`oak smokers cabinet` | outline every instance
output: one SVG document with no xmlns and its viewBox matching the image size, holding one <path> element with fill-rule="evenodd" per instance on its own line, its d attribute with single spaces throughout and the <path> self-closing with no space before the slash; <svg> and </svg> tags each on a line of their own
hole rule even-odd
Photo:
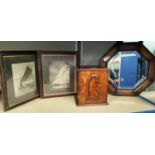
<svg viewBox="0 0 155 155">
<path fill-rule="evenodd" d="M 93 104 L 107 104 L 107 100 L 108 86 L 108 70 L 106 69 L 97 68 L 93 69 L 92 68 L 90 69 L 79 69 L 77 75 L 77 95 L 76 100 L 78 105 Z"/>
</svg>

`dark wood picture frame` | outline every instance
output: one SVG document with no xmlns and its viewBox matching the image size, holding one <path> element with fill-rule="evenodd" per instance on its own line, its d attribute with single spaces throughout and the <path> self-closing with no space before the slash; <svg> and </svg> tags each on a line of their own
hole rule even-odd
<svg viewBox="0 0 155 155">
<path fill-rule="evenodd" d="M 142 55 L 145 60 L 147 60 L 148 64 L 147 78 L 140 84 L 136 87 L 137 88 L 126 90 L 128 89 L 118 89 L 109 79 L 109 92 L 114 95 L 127 96 L 137 96 L 149 86 L 152 84 L 155 79 L 155 58 L 151 52 L 143 45 L 141 41 L 139 42 L 135 42 L 137 43 L 131 42 L 128 43 L 118 42 L 104 55 L 102 57 L 100 60 L 100 67 L 106 67 L 108 66 L 108 62 L 111 60 L 114 55 L 118 53 L 118 51 L 136 51 L 141 55 Z"/>
<path fill-rule="evenodd" d="M 30 101 L 39 97 L 38 79 L 38 72 L 37 65 L 38 67 L 37 55 L 37 51 L 0 51 L 0 77 L 1 89 L 2 99 L 3 107 L 4 111 L 6 111 L 14 108 L 25 103 Z M 5 65 L 5 61 L 4 58 L 7 57 L 15 57 L 18 56 L 16 57 L 25 56 L 35 56 L 35 62 L 34 66 L 35 68 L 34 72 L 35 70 L 36 90 L 37 94 L 32 97 L 33 96 L 26 98 L 28 99 L 25 99 L 16 103 L 17 104 L 11 105 L 9 104 L 8 89 L 6 75 Z M 21 61 L 20 63 L 22 63 Z M 12 73 L 12 70 L 11 71 Z"/>
<path fill-rule="evenodd" d="M 75 95 L 76 93 L 76 69 L 80 66 L 79 62 L 80 56 L 79 58 L 80 53 L 77 51 L 38 51 L 38 61 L 39 67 L 38 65 L 39 73 L 40 89 L 40 98 L 46 98 L 55 97 L 64 96 Z M 56 93 L 54 93 L 52 95 L 52 93 L 48 95 L 45 94 L 44 87 L 44 80 L 43 69 L 42 56 L 44 55 L 56 56 L 60 56 L 64 55 L 62 56 L 72 55 L 76 57 L 75 72 L 75 77 L 74 81 L 75 87 L 75 91 L 73 92 Z"/>
</svg>

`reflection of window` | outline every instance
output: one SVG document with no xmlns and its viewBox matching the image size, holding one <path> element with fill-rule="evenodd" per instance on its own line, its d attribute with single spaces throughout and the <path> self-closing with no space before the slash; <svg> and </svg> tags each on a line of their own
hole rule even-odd
<svg viewBox="0 0 155 155">
<path fill-rule="evenodd" d="M 120 83 L 119 82 L 120 67 L 120 58 L 121 56 L 119 52 L 115 57 L 114 55 L 114 58 L 109 62 L 108 66 L 110 73 L 110 77 L 112 81 L 116 84 Z"/>
</svg>

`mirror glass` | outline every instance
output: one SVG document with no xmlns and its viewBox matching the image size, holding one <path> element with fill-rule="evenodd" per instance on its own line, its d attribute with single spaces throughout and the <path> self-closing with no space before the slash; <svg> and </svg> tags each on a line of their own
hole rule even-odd
<svg viewBox="0 0 155 155">
<path fill-rule="evenodd" d="M 148 62 L 136 51 L 119 51 L 116 55 L 115 54 L 109 62 L 108 61 L 109 77 L 110 81 L 119 89 L 133 89 L 135 88 L 147 78 L 147 74 Z"/>
</svg>

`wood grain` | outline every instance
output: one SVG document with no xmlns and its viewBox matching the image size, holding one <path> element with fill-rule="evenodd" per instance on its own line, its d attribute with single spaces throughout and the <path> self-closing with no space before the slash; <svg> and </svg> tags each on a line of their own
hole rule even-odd
<svg viewBox="0 0 155 155">
<path fill-rule="evenodd" d="M 108 84 L 108 70 L 106 69 L 97 68 L 95 69 L 79 69 L 77 73 L 78 74 L 77 87 L 77 103 L 78 105 L 93 104 L 106 104 L 107 102 Z"/>
</svg>

